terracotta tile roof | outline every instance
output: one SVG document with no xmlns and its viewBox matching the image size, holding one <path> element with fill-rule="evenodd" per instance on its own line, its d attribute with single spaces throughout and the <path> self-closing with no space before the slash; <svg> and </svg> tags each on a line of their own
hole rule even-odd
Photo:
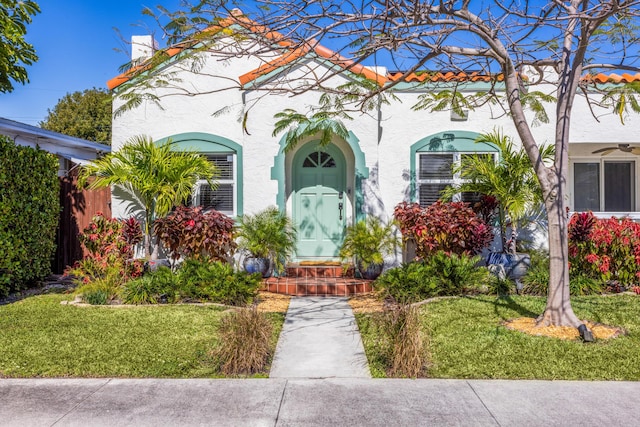
<svg viewBox="0 0 640 427">
<path fill-rule="evenodd" d="M 280 33 L 270 30 L 265 26 L 260 25 L 244 16 L 240 10 L 235 9 L 229 18 L 221 20 L 218 24 L 203 30 L 202 34 L 215 34 L 235 24 L 242 26 L 251 32 L 276 43 L 283 48 L 291 48 L 287 52 L 275 59 L 239 77 L 239 82 L 244 85 L 279 68 L 299 59 L 312 52 L 321 57 L 345 69 L 369 79 L 375 81 L 382 86 L 389 82 L 396 82 L 402 80 L 409 83 L 442 82 L 487 82 L 495 80 L 500 81 L 505 80 L 503 74 L 485 74 L 478 72 L 428 71 L 414 72 L 404 77 L 405 72 L 399 71 L 391 71 L 384 76 L 360 64 L 347 59 L 335 52 L 317 43 L 309 43 L 300 47 L 294 47 L 292 42 Z M 595 75 L 585 75 L 584 80 L 600 83 L 621 83 L 640 82 L 640 73 L 633 75 L 625 73 L 621 75 L 600 73 Z M 107 88 L 113 89 L 152 67 L 150 60 L 123 73 L 107 82 Z M 197 43 L 197 40 L 186 43 L 179 43 L 165 50 L 167 59 L 173 57 L 187 48 Z"/>
<path fill-rule="evenodd" d="M 625 83 L 640 82 L 640 72 L 633 75 L 626 73 L 619 75 L 614 73 L 608 74 L 599 73 L 595 75 L 586 75 L 584 78 L 585 80 L 592 81 L 596 83 Z"/>
<path fill-rule="evenodd" d="M 412 73 L 403 78 L 404 72 L 400 71 L 389 71 L 388 76 L 389 80 L 394 82 L 402 79 L 406 82 L 424 83 L 425 82 L 462 82 L 466 81 L 473 82 L 488 82 L 494 79 L 501 81 L 505 80 L 503 74 L 488 75 L 477 72 L 433 72 L 429 71 Z M 640 82 L 640 73 L 633 75 L 626 73 L 619 75 L 614 73 L 608 74 L 601 73 L 594 75 L 586 75 L 582 78 L 587 81 L 592 81 L 596 83 L 623 83 Z"/>
<path fill-rule="evenodd" d="M 368 79 L 375 81 L 382 87 L 387 81 L 387 78 L 360 64 L 354 62 L 343 57 L 337 53 L 317 43 L 296 48 L 272 61 L 263 65 L 258 68 L 238 77 L 241 85 L 245 85 L 256 79 L 292 62 L 312 52 L 321 57 L 343 68 L 352 72 L 363 76 Z"/>
<path fill-rule="evenodd" d="M 418 83 L 431 82 L 462 82 L 466 81 L 475 82 L 488 82 L 496 79 L 499 81 L 503 81 L 504 77 L 502 74 L 490 75 L 477 72 L 455 72 L 451 71 L 443 72 L 427 72 L 429 71 L 412 73 L 403 78 L 404 72 L 400 71 L 391 71 L 387 74 L 390 81 L 397 81 L 402 80 L 409 83 L 414 82 Z"/>
<path fill-rule="evenodd" d="M 243 16 L 241 11 L 234 9 L 230 17 L 222 20 L 216 25 L 211 26 L 203 30 L 201 34 L 215 34 L 234 24 L 239 24 L 256 34 L 259 34 L 283 47 L 289 47 L 292 43 L 281 34 L 277 32 L 270 31 L 264 26 L 259 25 Z M 140 73 L 152 68 L 151 61 L 147 61 L 137 66 L 133 67 L 129 70 L 107 81 L 107 87 L 111 90 L 126 82 Z M 189 42 L 179 43 L 169 48 L 164 51 L 168 59 L 178 54 L 188 48 L 198 43 L 197 40 Z"/>
<path fill-rule="evenodd" d="M 239 77 L 240 83 L 244 85 L 259 77 L 288 64 L 313 51 L 318 55 L 348 70 L 384 85 L 388 79 L 363 66 L 347 59 L 315 42 L 302 47 L 294 48 L 276 59 L 254 70 Z M 221 20 L 218 24 L 203 30 L 203 34 L 209 33 L 214 34 L 237 23 L 253 33 L 272 41 L 285 48 L 293 47 L 293 43 L 281 34 L 271 30 L 243 16 L 242 12 L 236 9 L 229 18 Z M 110 89 L 114 89 L 140 73 L 152 68 L 152 62 L 148 61 L 131 69 L 108 81 L 106 86 Z M 167 59 L 176 55 L 197 42 L 178 44 L 166 50 Z"/>
</svg>

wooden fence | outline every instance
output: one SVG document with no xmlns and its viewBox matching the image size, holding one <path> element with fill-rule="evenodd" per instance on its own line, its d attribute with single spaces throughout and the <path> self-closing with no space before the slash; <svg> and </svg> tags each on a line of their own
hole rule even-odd
<svg viewBox="0 0 640 427">
<path fill-rule="evenodd" d="M 88 226 L 92 218 L 98 212 L 102 212 L 106 217 L 111 218 L 111 192 L 109 188 L 97 190 L 79 190 L 76 185 L 78 176 L 72 172 L 72 176 L 60 177 L 60 202 L 61 210 L 56 241 L 56 253 L 52 268 L 54 273 L 61 274 L 67 266 L 82 258 L 83 250 L 78 238 L 79 233 Z"/>
</svg>

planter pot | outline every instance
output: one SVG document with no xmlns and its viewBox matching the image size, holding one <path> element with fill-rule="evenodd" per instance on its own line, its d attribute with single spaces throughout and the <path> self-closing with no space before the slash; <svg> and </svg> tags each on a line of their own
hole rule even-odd
<svg viewBox="0 0 640 427">
<path fill-rule="evenodd" d="M 368 268 L 364 269 L 361 265 L 358 265 L 358 269 L 363 279 L 370 280 L 375 280 L 382 272 L 384 265 L 382 264 L 369 264 Z"/>
<path fill-rule="evenodd" d="M 530 255 L 526 253 L 522 253 L 510 254 L 498 252 L 490 253 L 487 263 L 489 265 L 502 265 L 506 273 L 507 277 L 517 281 L 526 274 L 531 264 Z"/>
<path fill-rule="evenodd" d="M 507 275 L 511 278 L 517 281 L 525 275 L 530 267 L 531 263 L 530 255 L 526 253 L 517 253 L 514 255 L 510 255 L 511 259 L 507 271 Z"/>
<path fill-rule="evenodd" d="M 260 273 L 264 279 L 265 278 L 270 277 L 271 273 L 270 266 L 270 262 L 268 258 L 264 258 L 246 257 L 243 264 L 245 271 L 251 274 L 256 273 Z"/>
<path fill-rule="evenodd" d="M 417 245 L 415 239 L 409 237 L 404 243 L 402 253 L 402 262 L 406 264 L 407 263 L 412 262 L 416 259 Z"/>
<path fill-rule="evenodd" d="M 160 266 L 164 266 L 170 268 L 171 268 L 171 264 L 169 260 L 167 259 L 157 259 L 155 260 L 150 260 L 146 262 L 144 267 L 145 271 L 155 272 Z"/>
</svg>

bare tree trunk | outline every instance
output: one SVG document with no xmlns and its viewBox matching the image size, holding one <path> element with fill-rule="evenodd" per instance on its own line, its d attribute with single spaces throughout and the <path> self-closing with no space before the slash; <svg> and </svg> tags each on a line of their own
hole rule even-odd
<svg viewBox="0 0 640 427">
<path fill-rule="evenodd" d="M 568 224 L 567 214 L 562 197 L 546 197 L 545 204 L 548 216 L 548 234 L 550 265 L 550 276 L 547 299 L 547 304 L 544 312 L 538 318 L 536 323 L 540 326 L 568 326 L 579 327 L 582 323 L 574 313 L 570 302 L 569 279 L 568 240 L 566 231 Z"/>
<path fill-rule="evenodd" d="M 514 123 L 526 151 L 531 161 L 541 186 L 549 224 L 548 235 L 550 258 L 550 278 L 548 290 L 547 305 L 544 311 L 537 321 L 538 325 L 570 326 L 577 327 L 583 324 L 572 311 L 569 289 L 567 215 L 565 200 L 566 195 L 566 178 L 568 171 L 568 148 L 570 116 L 572 97 L 567 95 L 567 90 L 575 92 L 576 88 L 568 83 L 562 87 L 569 86 L 559 102 L 557 114 L 558 120 L 556 127 L 556 150 L 554 166 L 550 167 L 545 166 L 535 139 L 527 122 L 521 102 L 516 73 L 507 63 L 505 80 Z"/>
</svg>

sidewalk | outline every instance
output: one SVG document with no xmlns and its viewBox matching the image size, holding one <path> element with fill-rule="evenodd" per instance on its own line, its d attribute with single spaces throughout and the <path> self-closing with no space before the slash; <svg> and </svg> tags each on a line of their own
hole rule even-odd
<svg viewBox="0 0 640 427">
<path fill-rule="evenodd" d="M 2 379 L 0 385 L 0 426 L 184 426 L 199 425 L 222 426 L 409 426 L 437 425 L 490 426 L 637 426 L 640 419 L 640 382 L 502 381 L 474 380 L 450 380 L 338 379 L 316 380 L 255 379 L 241 380 L 79 379 Z"/>
</svg>

